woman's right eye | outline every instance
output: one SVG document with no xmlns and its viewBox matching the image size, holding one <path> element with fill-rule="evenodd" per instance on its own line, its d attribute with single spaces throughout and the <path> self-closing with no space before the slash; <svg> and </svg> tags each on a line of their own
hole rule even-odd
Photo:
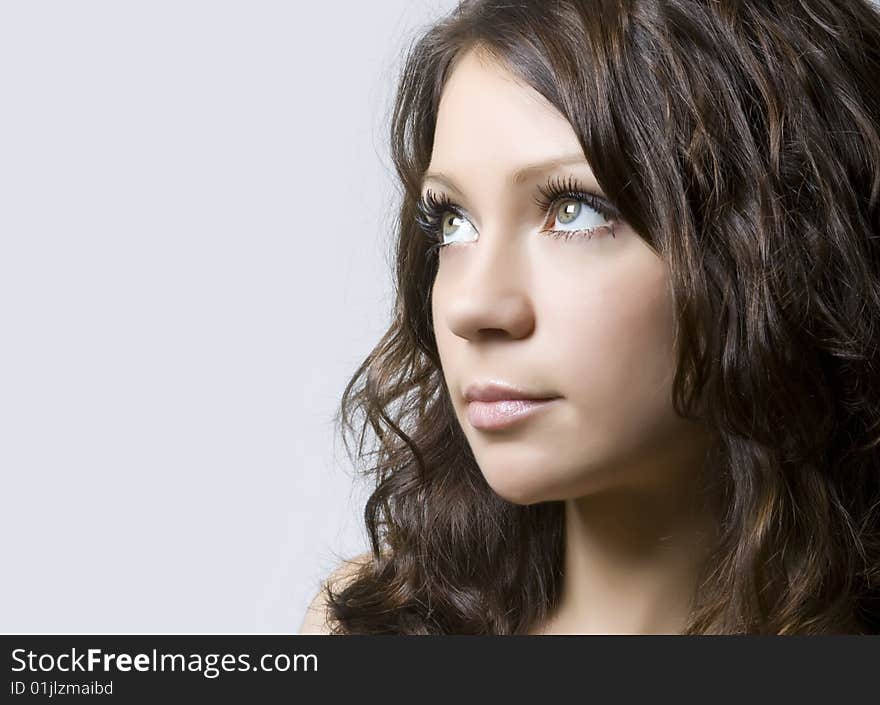
<svg viewBox="0 0 880 705">
<path fill-rule="evenodd" d="M 451 243 L 446 239 L 459 237 L 463 239 L 451 241 L 469 241 L 476 238 L 467 235 L 468 231 L 474 234 L 477 234 L 472 224 L 465 218 L 456 213 L 447 211 L 443 214 L 441 232 L 443 245 Z"/>
<path fill-rule="evenodd" d="M 456 205 L 452 203 L 445 194 L 435 195 L 432 191 L 428 191 L 417 203 L 417 222 L 425 234 L 436 243 L 430 251 L 436 250 L 456 242 L 466 242 L 476 239 L 476 230 L 470 221 Z"/>
</svg>

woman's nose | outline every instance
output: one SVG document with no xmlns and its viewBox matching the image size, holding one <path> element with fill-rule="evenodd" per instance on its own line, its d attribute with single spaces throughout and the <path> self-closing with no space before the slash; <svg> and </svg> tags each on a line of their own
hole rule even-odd
<svg viewBox="0 0 880 705">
<path fill-rule="evenodd" d="M 516 339 L 528 336 L 535 327 L 535 312 L 529 289 L 529 278 L 526 271 L 525 255 L 509 242 L 504 242 L 503 235 L 483 233 L 475 243 L 466 246 L 466 251 L 454 253 L 461 259 L 447 298 L 446 322 L 450 330 L 458 336 L 470 340 L 490 336 L 505 335 Z"/>
</svg>

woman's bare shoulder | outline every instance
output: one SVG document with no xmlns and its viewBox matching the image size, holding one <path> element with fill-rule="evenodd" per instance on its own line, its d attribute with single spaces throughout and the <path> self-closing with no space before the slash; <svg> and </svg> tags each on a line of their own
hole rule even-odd
<svg viewBox="0 0 880 705">
<path fill-rule="evenodd" d="M 345 561 L 333 571 L 323 583 L 318 591 L 309 604 L 299 631 L 299 635 L 327 635 L 332 633 L 326 601 L 325 586 L 330 585 L 334 591 L 338 591 L 345 587 L 354 577 L 360 567 L 371 560 L 372 555 L 369 551 Z"/>
</svg>

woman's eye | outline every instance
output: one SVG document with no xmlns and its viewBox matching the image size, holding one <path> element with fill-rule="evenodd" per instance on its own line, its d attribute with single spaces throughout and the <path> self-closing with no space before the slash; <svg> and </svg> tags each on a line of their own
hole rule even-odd
<svg viewBox="0 0 880 705">
<path fill-rule="evenodd" d="M 555 221 L 550 227 L 551 230 L 588 230 L 609 223 L 608 218 L 587 204 L 577 199 L 568 198 L 560 202 L 554 213 Z"/>
<path fill-rule="evenodd" d="M 459 238 L 451 241 L 466 241 L 475 239 L 474 237 L 470 237 L 468 233 L 476 234 L 474 227 L 467 219 L 462 217 L 456 213 L 447 210 L 443 215 L 441 225 L 441 233 L 444 244 L 449 244 L 447 238 Z"/>
<path fill-rule="evenodd" d="M 576 182 L 570 181 L 563 184 L 552 182 L 540 191 L 543 197 L 534 201 L 545 214 L 545 221 L 540 233 L 554 237 L 567 239 L 583 236 L 590 239 L 596 231 L 608 226 L 614 236 L 613 227 L 620 215 L 617 210 L 597 195 L 579 190 Z M 423 231 L 435 244 L 427 250 L 429 254 L 450 244 L 476 241 L 480 235 L 465 213 L 444 196 L 438 197 L 428 191 L 417 203 L 417 221 Z"/>
</svg>

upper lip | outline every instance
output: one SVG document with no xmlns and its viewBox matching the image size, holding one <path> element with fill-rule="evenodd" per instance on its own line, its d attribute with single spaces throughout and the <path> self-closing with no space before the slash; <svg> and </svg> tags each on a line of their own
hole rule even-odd
<svg viewBox="0 0 880 705">
<path fill-rule="evenodd" d="M 490 402 L 519 399 L 549 399 L 559 397 L 554 393 L 546 393 L 529 390 L 499 381 L 479 382 L 471 384 L 465 389 L 464 395 L 467 402 L 475 401 Z"/>
</svg>

